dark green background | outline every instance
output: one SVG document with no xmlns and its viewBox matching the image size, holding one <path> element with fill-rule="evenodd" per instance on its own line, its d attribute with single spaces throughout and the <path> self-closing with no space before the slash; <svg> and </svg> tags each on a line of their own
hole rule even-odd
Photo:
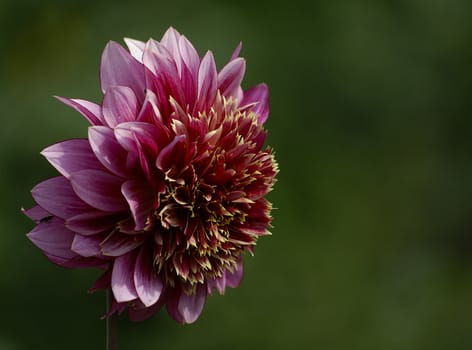
<svg viewBox="0 0 472 350">
<path fill-rule="evenodd" d="M 177 325 L 164 311 L 145 323 L 133 324 L 121 317 L 121 349 L 359 349 L 366 350 L 413 349 L 472 349 L 472 109 L 472 2 L 468 0 L 276 1 L 108 1 L 96 2 L 52 0 L 37 1 L 3 0 L 0 4 L 0 200 L 0 350 L 59 349 L 104 349 L 104 322 L 98 318 L 104 311 L 104 293 L 86 294 L 98 271 L 65 270 L 50 264 L 24 236 L 34 225 L 18 211 L 33 204 L 29 191 L 37 183 L 57 173 L 38 153 L 48 145 L 72 137 L 85 137 L 87 124 L 80 115 L 51 98 L 52 94 L 100 101 L 98 70 L 100 55 L 108 40 L 160 38 L 170 24 L 186 35 L 202 54 L 211 48 L 221 68 L 238 42 L 243 39 L 247 68 L 245 88 L 264 80 L 271 88 L 271 110 L 268 143 L 275 148 L 281 171 L 275 191 L 269 196 L 276 206 L 273 235 L 260 240 L 255 257 L 247 257 L 245 279 L 239 288 L 209 299 L 199 322 L 188 326 Z"/>
</svg>

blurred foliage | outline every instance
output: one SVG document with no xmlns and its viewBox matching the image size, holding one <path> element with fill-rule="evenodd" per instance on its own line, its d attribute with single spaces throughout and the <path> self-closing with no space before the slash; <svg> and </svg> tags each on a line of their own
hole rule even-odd
<svg viewBox="0 0 472 350">
<path fill-rule="evenodd" d="M 108 40 L 159 38 L 170 24 L 186 35 L 202 53 L 211 48 L 221 68 L 240 39 L 247 62 L 246 87 L 265 80 L 271 88 L 271 111 L 268 143 L 275 148 L 282 173 L 271 198 L 275 204 L 273 236 L 261 239 L 254 257 L 247 257 L 245 279 L 239 288 L 209 299 L 198 323 L 180 327 L 162 311 L 146 323 L 134 324 L 121 317 L 121 349 L 309 349 L 470 349 L 472 345 L 472 182 L 472 122 L 470 117 L 472 72 L 472 3 L 468 0 L 333 0 L 276 2 L 272 1 L 114 1 L 5 0 L 0 3 L 0 98 L 2 125 L 0 129 L 0 277 L 0 350 L 104 348 L 103 294 L 86 294 L 98 271 L 68 271 L 50 264 L 24 236 L 34 226 L 18 209 L 32 205 L 29 188 L 56 173 L 38 153 L 42 148 L 66 138 L 86 136 L 86 122 L 76 113 L 50 97 L 56 94 L 99 101 L 98 67 L 101 52 Z"/>
</svg>

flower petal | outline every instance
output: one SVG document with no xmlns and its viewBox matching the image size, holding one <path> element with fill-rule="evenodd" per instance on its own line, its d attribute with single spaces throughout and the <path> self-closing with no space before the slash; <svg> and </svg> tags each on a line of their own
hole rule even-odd
<svg viewBox="0 0 472 350">
<path fill-rule="evenodd" d="M 119 85 L 130 87 L 134 92 L 138 100 L 142 102 L 144 98 L 145 82 L 144 71 L 143 66 L 120 45 L 116 42 L 110 41 L 105 48 L 101 59 L 100 74 L 101 86 L 103 93 L 106 93 L 110 87 Z"/>
<path fill-rule="evenodd" d="M 104 126 L 98 126 L 94 127 L 90 127 L 88 131 L 88 135 L 91 148 L 98 159 L 108 170 L 119 176 L 127 177 L 129 173 L 127 170 L 127 152 L 124 150 L 116 139 L 113 130 Z"/>
<path fill-rule="evenodd" d="M 71 139 L 55 144 L 44 149 L 41 153 L 64 177 L 69 178 L 71 173 L 85 169 L 102 169 L 102 166 L 94 154 L 87 139 Z"/>
<path fill-rule="evenodd" d="M 93 235 L 107 230 L 113 229 L 116 225 L 123 217 L 119 215 L 109 213 L 96 210 L 93 210 L 76 215 L 67 219 L 66 222 L 66 227 L 72 231 L 80 234 L 85 236 L 89 235 Z"/>
<path fill-rule="evenodd" d="M 218 74 L 218 88 L 223 96 L 236 98 L 238 93 L 238 88 L 240 87 L 242 80 L 244 76 L 246 66 L 244 58 L 236 58 L 228 63 Z"/>
<path fill-rule="evenodd" d="M 146 307 L 148 307 L 157 303 L 161 295 L 163 288 L 163 284 L 153 267 L 154 264 L 152 252 L 148 247 L 143 246 L 137 258 L 134 274 L 134 282 L 139 298 Z"/>
<path fill-rule="evenodd" d="M 102 255 L 115 257 L 124 255 L 134 250 L 141 245 L 142 245 L 146 238 L 145 235 L 141 234 L 130 235 L 119 232 L 112 233 L 100 243 Z"/>
<path fill-rule="evenodd" d="M 91 209 L 90 206 L 83 202 L 74 192 L 69 181 L 65 177 L 59 176 L 44 181 L 35 186 L 32 191 L 32 195 L 37 204 L 38 204 L 45 210 L 53 215 L 57 216 L 60 218 L 65 219 Z"/>
<path fill-rule="evenodd" d="M 70 99 L 58 96 L 55 96 L 58 100 L 67 105 L 73 108 L 80 113 L 93 125 L 101 125 L 105 124 L 102 114 L 101 106 L 96 104 L 95 103 L 80 99 Z"/>
<path fill-rule="evenodd" d="M 116 176 L 99 170 L 83 170 L 72 174 L 70 179 L 72 187 L 77 195 L 79 197 L 85 202 L 97 209 L 107 212 L 117 212 L 124 211 L 129 209 L 126 201 L 121 193 L 121 185 L 123 180 Z"/>
<path fill-rule="evenodd" d="M 109 126 L 113 128 L 121 123 L 135 120 L 138 112 L 138 102 L 135 94 L 131 88 L 124 86 L 110 86 L 108 89 L 104 97 L 103 104 L 103 112 L 104 118 Z"/>
<path fill-rule="evenodd" d="M 192 323 L 196 321 L 200 315 L 203 309 L 206 299 L 207 294 L 206 289 L 204 285 L 199 285 L 196 289 L 195 294 L 190 295 L 190 296 L 182 292 L 178 304 L 178 310 L 183 319 L 184 323 Z"/>
<path fill-rule="evenodd" d="M 244 92 L 244 96 L 240 104 L 240 108 L 244 109 L 248 108 L 259 116 L 258 121 L 263 124 L 267 119 L 269 114 L 269 93 L 267 84 L 262 83 L 251 88 Z"/>
<path fill-rule="evenodd" d="M 143 230 L 148 223 L 148 221 L 158 197 L 156 192 L 145 182 L 141 180 L 131 180 L 124 182 L 121 188 L 122 193 L 128 203 L 136 225 L 134 230 L 139 231 Z"/>
<path fill-rule="evenodd" d="M 236 267 L 232 273 L 228 268 L 225 273 L 226 285 L 232 288 L 236 288 L 241 283 L 243 276 L 243 268 L 242 259 L 241 259 Z"/>
<path fill-rule="evenodd" d="M 198 86 L 197 111 L 205 111 L 211 107 L 216 97 L 217 85 L 217 73 L 216 66 L 212 52 L 208 51 L 203 58 L 200 64 L 198 75 Z"/>
<path fill-rule="evenodd" d="M 113 294 L 117 302 L 125 302 L 133 300 L 137 298 L 137 293 L 134 284 L 134 273 L 136 256 L 133 251 L 125 255 L 117 257 L 114 262 L 113 267 L 111 281 L 111 286 Z"/>
<path fill-rule="evenodd" d="M 100 235 L 88 236 L 83 236 L 77 233 L 74 237 L 71 248 L 72 251 L 84 257 L 97 257 L 101 255 L 100 243 L 103 239 Z"/>
<path fill-rule="evenodd" d="M 130 53 L 138 62 L 142 63 L 142 57 L 145 45 L 145 43 L 141 41 L 129 38 L 124 38 L 125 43 L 128 47 Z"/>
<path fill-rule="evenodd" d="M 74 237 L 74 233 L 70 231 L 64 226 L 64 222 L 61 220 L 53 217 L 51 220 L 38 224 L 31 232 L 27 234 L 28 238 L 40 249 L 42 250 L 53 263 L 60 264 L 70 259 L 73 259 L 77 255 L 70 249 Z"/>
<path fill-rule="evenodd" d="M 48 212 L 38 205 L 37 205 L 29 209 L 27 209 L 21 208 L 21 210 L 27 217 L 36 222 L 39 223 L 40 221 L 48 219 L 51 215 L 52 214 Z"/>
</svg>

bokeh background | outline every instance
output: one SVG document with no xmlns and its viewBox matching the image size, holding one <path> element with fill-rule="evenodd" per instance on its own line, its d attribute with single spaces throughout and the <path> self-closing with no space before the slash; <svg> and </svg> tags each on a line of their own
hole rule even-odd
<svg viewBox="0 0 472 350">
<path fill-rule="evenodd" d="M 331 0 L 278 2 L 273 0 L 125 1 L 2 0 L 0 4 L 0 350 L 59 349 L 104 349 L 104 322 L 99 318 L 104 312 L 104 293 L 86 294 L 87 289 L 98 275 L 98 271 L 65 270 L 50 264 L 24 236 L 34 225 L 19 212 L 33 203 L 29 191 L 35 184 L 56 173 L 38 153 L 47 146 L 64 139 L 85 136 L 87 125 L 80 115 L 50 97 L 59 95 L 100 101 L 98 67 L 101 53 L 108 40 L 160 38 L 170 24 L 186 35 L 202 53 L 211 48 L 221 68 L 239 41 L 243 40 L 243 55 L 247 60 L 246 88 L 264 80 L 272 88 L 268 143 L 276 149 L 281 171 L 275 191 L 269 196 L 275 204 L 273 236 L 261 239 L 254 257 L 247 257 L 245 279 L 239 288 L 209 299 L 199 322 L 188 326 L 177 325 L 164 311 L 144 323 L 134 324 L 121 316 L 121 349 L 387 349 L 472 349 L 472 95 L 472 2 L 468 0 Z"/>
</svg>

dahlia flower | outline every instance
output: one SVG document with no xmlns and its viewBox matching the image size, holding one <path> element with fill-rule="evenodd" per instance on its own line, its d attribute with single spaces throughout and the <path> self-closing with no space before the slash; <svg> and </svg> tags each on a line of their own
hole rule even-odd
<svg viewBox="0 0 472 350">
<path fill-rule="evenodd" d="M 252 253 L 258 238 L 269 233 L 271 204 L 263 197 L 272 189 L 278 169 L 271 148 L 262 148 L 267 134 L 263 126 L 269 113 L 267 85 L 261 84 L 244 91 L 241 84 L 245 71 L 245 60 L 239 56 L 241 45 L 237 47 L 229 62 L 218 72 L 211 50 L 201 58 L 185 36 L 170 27 L 160 42 L 152 39 L 145 42 L 125 38 L 127 50 L 114 41 L 107 44 L 101 58 L 100 77 L 103 99 L 101 105 L 81 99 L 57 98 L 80 113 L 89 121 L 88 138 L 66 140 L 46 148 L 41 153 L 61 175 L 35 185 L 31 193 L 37 205 L 24 213 L 38 224 L 27 236 L 52 263 L 69 268 L 98 267 L 106 270 L 90 289 L 111 289 L 114 300 L 107 316 L 122 312 L 126 307 L 131 319 L 137 321 L 148 318 L 164 306 L 173 319 L 181 323 L 193 323 L 201 314 L 207 295 L 217 291 L 222 295 L 227 287 L 236 287 L 242 279 L 244 251 Z"/>
</svg>

